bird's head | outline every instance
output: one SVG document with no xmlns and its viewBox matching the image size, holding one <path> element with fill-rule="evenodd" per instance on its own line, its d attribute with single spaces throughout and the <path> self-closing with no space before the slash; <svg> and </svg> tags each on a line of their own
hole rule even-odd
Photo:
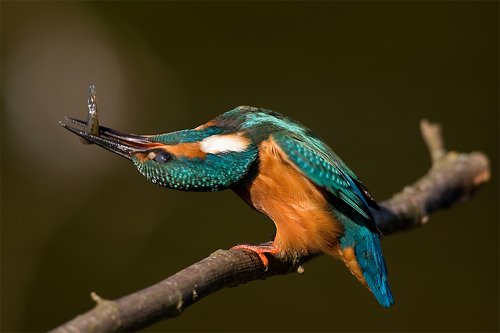
<svg viewBox="0 0 500 333">
<path fill-rule="evenodd" d="M 92 143 L 100 146 L 132 161 L 140 173 L 152 182 L 170 188 L 189 191 L 215 191 L 225 189 L 235 185 L 245 177 L 257 159 L 258 151 L 255 138 L 242 128 L 241 113 L 230 111 L 207 123 L 194 129 L 156 135 L 143 135 L 127 134 L 108 128 L 100 126 L 98 135 L 94 135 L 85 131 L 86 122 L 68 117 L 62 124 L 65 128 Z"/>
</svg>

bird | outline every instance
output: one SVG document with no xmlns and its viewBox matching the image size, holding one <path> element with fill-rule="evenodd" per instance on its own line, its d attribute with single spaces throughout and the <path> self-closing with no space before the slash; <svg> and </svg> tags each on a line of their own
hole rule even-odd
<svg viewBox="0 0 500 333">
<path fill-rule="evenodd" d="M 231 189 L 252 208 L 266 215 L 274 222 L 276 229 L 274 240 L 257 245 L 245 244 L 236 245 L 233 249 L 252 251 L 259 255 L 265 270 L 269 264 L 267 255 L 288 259 L 295 259 L 314 254 L 325 254 L 342 261 L 361 284 L 368 288 L 382 306 L 388 308 L 394 303 L 388 280 L 387 270 L 380 243 L 381 233 L 375 224 L 371 209 L 380 209 L 366 187 L 353 172 L 325 142 L 302 124 L 277 112 L 262 108 L 241 106 L 221 114 L 196 128 L 155 135 L 139 135 L 125 133 L 99 125 L 99 133 L 89 133 L 85 121 L 67 117 L 61 125 L 91 143 L 96 144 L 131 161 L 140 173 L 153 183 L 172 189 L 187 191 L 203 191 L 210 192 Z"/>
</svg>

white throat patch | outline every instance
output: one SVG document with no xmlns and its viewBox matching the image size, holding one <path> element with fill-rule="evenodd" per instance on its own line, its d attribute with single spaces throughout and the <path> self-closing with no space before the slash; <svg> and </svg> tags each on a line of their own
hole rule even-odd
<svg viewBox="0 0 500 333">
<path fill-rule="evenodd" d="M 216 154 L 224 152 L 240 152 L 244 150 L 248 147 L 249 143 L 248 139 L 242 135 L 237 133 L 238 134 L 213 135 L 204 139 L 200 143 L 200 149 L 204 152 L 208 154 Z"/>
</svg>

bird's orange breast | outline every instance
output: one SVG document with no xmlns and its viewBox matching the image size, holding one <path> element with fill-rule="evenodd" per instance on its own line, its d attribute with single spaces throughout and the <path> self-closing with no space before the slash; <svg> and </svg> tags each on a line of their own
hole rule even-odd
<svg viewBox="0 0 500 333">
<path fill-rule="evenodd" d="M 274 221 L 277 230 L 274 244 L 283 255 L 301 255 L 324 252 L 332 254 L 339 252 L 338 239 L 343 230 L 341 225 L 332 214 L 327 200 L 320 189 L 296 169 L 272 138 L 261 143 L 259 147 L 259 157 L 260 161 L 258 174 L 252 182 L 235 191 L 254 208 L 270 217 Z"/>
</svg>

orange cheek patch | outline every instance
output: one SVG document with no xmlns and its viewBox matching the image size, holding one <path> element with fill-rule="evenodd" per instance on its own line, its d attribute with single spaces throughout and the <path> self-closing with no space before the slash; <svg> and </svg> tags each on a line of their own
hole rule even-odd
<svg viewBox="0 0 500 333">
<path fill-rule="evenodd" d="M 168 152 L 174 155 L 179 157 L 194 158 L 198 158 L 205 159 L 207 154 L 201 150 L 199 142 L 194 142 L 190 143 L 182 143 L 174 145 L 165 145 L 163 148 Z"/>
<path fill-rule="evenodd" d="M 162 145 L 164 144 L 156 145 L 151 147 L 152 151 L 141 153 L 136 153 L 135 156 L 141 163 L 154 159 L 157 153 L 152 149 L 160 149 L 165 151 L 177 157 L 191 158 L 199 158 L 204 159 L 207 154 L 201 150 L 199 142 L 194 142 L 192 143 L 183 143 L 172 145 Z"/>
</svg>

